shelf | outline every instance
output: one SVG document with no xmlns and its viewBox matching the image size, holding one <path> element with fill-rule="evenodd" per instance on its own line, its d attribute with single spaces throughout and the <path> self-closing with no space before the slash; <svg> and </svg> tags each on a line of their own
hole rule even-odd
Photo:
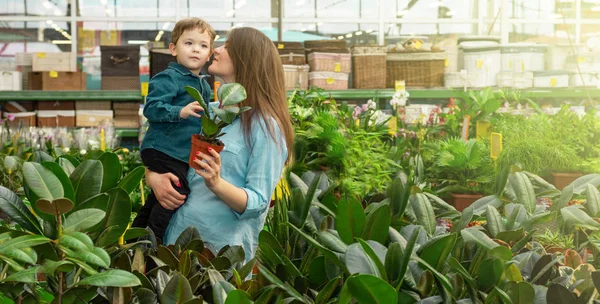
<svg viewBox="0 0 600 304">
<path fill-rule="evenodd" d="M 80 101 L 85 100 L 102 101 L 106 100 L 113 101 L 142 101 L 142 97 L 140 91 L 118 91 L 96 90 L 92 90 L 88 91 L 0 91 L 0 101 L 23 101 L 58 100 L 73 100 Z"/>
<path fill-rule="evenodd" d="M 140 101 L 144 100 L 139 91 L 117 91 L 92 90 L 88 91 L 0 91 L 0 101 L 39 100 L 75 100 L 79 101 L 88 100 L 135 101 Z M 388 99 L 392 97 L 394 92 L 393 89 L 350 89 L 346 90 L 339 90 L 325 91 L 335 99 L 346 100 L 381 99 Z M 534 89 L 520 90 L 524 97 L 539 99 L 576 98 L 587 98 L 588 94 L 585 89 L 579 88 L 575 89 L 571 88 L 566 88 L 562 89 Z M 430 89 L 407 89 L 410 95 L 409 99 L 445 99 L 461 96 L 461 89 L 433 88 Z M 590 88 L 589 93 L 591 98 L 600 98 L 600 89 Z M 293 91 L 289 91 L 287 93 L 289 97 Z M 469 89 L 476 91 L 481 89 Z M 500 88 L 495 90 L 499 92 Z"/>
<path fill-rule="evenodd" d="M 125 128 L 121 129 L 116 129 L 115 131 L 118 137 L 138 137 L 139 133 L 139 129 L 135 128 Z"/>
</svg>

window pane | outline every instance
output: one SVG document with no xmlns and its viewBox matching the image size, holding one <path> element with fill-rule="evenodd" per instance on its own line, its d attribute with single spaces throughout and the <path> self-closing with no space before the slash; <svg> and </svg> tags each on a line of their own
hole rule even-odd
<svg viewBox="0 0 600 304">
<path fill-rule="evenodd" d="M 51 1 L 47 0 L 0 0 L 0 12 L 5 15 L 16 15 L 39 16 L 67 16 L 71 13 L 68 10 L 68 0 L 55 0 Z"/>
<path fill-rule="evenodd" d="M 175 16 L 176 14 L 175 7 L 172 2 L 165 0 L 79 0 L 79 16 L 100 16 L 113 17 L 117 16 L 128 17 L 162 17 Z"/>
<path fill-rule="evenodd" d="M 445 1 L 433 0 L 421 0 L 417 1 L 403 0 L 382 0 L 384 7 L 384 18 L 422 19 L 425 18 L 444 18 L 467 19 L 474 19 L 478 18 L 480 12 L 486 15 L 487 1 L 477 0 Z M 494 13 L 491 13 L 493 19 Z"/>
<path fill-rule="evenodd" d="M 259 18 L 257 17 L 271 18 L 272 9 L 276 14 L 277 7 L 272 5 L 272 0 L 229 0 L 219 1 L 197 0 L 181 0 L 182 15 L 206 19 L 210 17 L 218 17 L 239 18 L 246 17 Z"/>
</svg>

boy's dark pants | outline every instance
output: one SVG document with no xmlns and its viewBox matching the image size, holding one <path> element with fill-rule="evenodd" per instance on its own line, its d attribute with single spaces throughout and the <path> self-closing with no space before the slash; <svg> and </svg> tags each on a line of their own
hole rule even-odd
<svg viewBox="0 0 600 304">
<path fill-rule="evenodd" d="M 158 173 L 172 173 L 179 178 L 180 187 L 174 184 L 171 185 L 180 193 L 187 196 L 190 192 L 189 186 L 187 180 L 187 173 L 189 166 L 188 164 L 159 151 L 154 149 L 145 149 L 141 151 L 141 157 L 144 164 L 149 170 Z M 138 227 L 142 228 L 149 227 L 154 233 L 157 238 L 163 239 L 167 227 L 171 218 L 176 210 L 167 210 L 159 203 L 152 190 L 143 206 L 142 206 L 132 224 L 132 227 Z"/>
</svg>

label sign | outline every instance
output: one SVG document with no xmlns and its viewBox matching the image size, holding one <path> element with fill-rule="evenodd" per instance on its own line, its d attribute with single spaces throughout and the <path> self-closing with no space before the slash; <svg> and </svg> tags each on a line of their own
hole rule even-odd
<svg viewBox="0 0 600 304">
<path fill-rule="evenodd" d="M 490 138 L 490 157 L 494 160 L 496 160 L 499 156 L 502 150 L 502 134 L 498 133 L 492 132 Z"/>
<path fill-rule="evenodd" d="M 341 72 L 341 63 L 335 63 L 334 72 Z"/>
<path fill-rule="evenodd" d="M 332 78 L 327 78 L 326 81 L 327 84 L 332 84 L 336 81 Z"/>
<path fill-rule="evenodd" d="M 55 71 L 50 71 L 49 73 L 49 77 L 52 78 L 58 78 L 58 73 Z"/>
</svg>

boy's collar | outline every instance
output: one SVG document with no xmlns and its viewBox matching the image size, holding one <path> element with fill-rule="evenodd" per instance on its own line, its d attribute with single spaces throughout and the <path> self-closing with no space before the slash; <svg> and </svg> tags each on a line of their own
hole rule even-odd
<svg viewBox="0 0 600 304">
<path fill-rule="evenodd" d="M 209 75 L 197 75 L 192 73 L 189 69 L 182 65 L 176 62 L 170 62 L 169 65 L 170 68 L 172 68 L 178 72 L 183 75 L 194 75 L 200 77 L 200 78 L 209 77 Z"/>
</svg>

